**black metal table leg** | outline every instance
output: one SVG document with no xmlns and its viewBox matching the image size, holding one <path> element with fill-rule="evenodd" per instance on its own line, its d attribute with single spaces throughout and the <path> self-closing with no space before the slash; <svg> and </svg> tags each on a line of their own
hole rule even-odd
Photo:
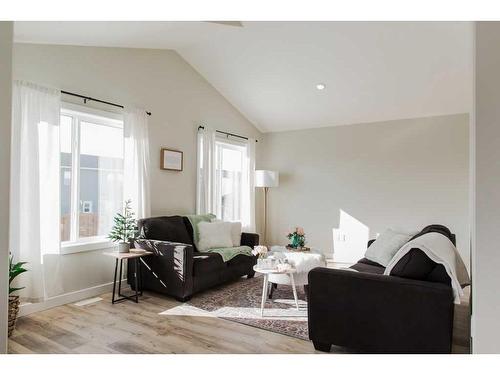
<svg viewBox="0 0 500 375">
<path fill-rule="evenodd" d="M 140 296 L 144 295 L 143 294 L 142 277 L 142 263 L 141 265 L 142 260 L 140 257 L 138 260 L 139 265 L 138 269 L 139 273 L 139 282 Z"/>
<path fill-rule="evenodd" d="M 119 275 L 118 288 L 118 296 L 119 296 L 123 297 L 121 293 L 121 289 L 122 273 L 123 275 L 122 271 L 123 259 L 120 259 Z"/>
<path fill-rule="evenodd" d="M 139 296 L 143 296 L 142 287 L 142 277 L 141 260 L 139 256 L 134 259 L 134 279 L 135 293 L 130 295 L 126 295 L 122 294 L 121 289 L 121 285 L 123 270 L 123 260 L 127 259 L 116 259 L 114 276 L 113 287 L 112 304 L 126 300 L 130 300 L 139 303 Z M 115 298 L 116 292 L 116 285 L 118 281 L 118 298 Z M 118 262 L 120 262 L 119 271 L 118 268 Z"/>
<path fill-rule="evenodd" d="M 118 259 L 116 259 L 115 264 L 114 278 L 113 285 L 112 302 L 113 305 L 115 302 L 115 297 L 116 283 L 117 273 L 118 263 Z"/>
<path fill-rule="evenodd" d="M 138 303 L 139 291 L 138 285 L 139 271 L 139 265 L 138 258 L 135 258 L 135 270 L 134 274 L 135 284 L 135 302 Z"/>
</svg>

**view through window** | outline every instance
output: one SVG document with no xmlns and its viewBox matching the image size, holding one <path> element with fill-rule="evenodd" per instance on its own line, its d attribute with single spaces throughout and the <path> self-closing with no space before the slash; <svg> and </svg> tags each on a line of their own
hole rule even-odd
<svg viewBox="0 0 500 375">
<path fill-rule="evenodd" d="M 104 239 L 111 229 L 114 215 L 122 210 L 123 190 L 123 123 L 115 118 L 67 109 L 63 109 L 61 113 L 60 128 L 60 140 L 61 164 L 60 173 L 61 219 L 61 241 L 65 243 L 75 243 L 88 242 Z"/>
<path fill-rule="evenodd" d="M 226 221 L 241 221 L 242 217 L 243 175 L 245 169 L 246 155 L 246 145 L 240 145 L 235 142 L 225 141 L 216 141 L 216 214 L 219 219 Z"/>
</svg>

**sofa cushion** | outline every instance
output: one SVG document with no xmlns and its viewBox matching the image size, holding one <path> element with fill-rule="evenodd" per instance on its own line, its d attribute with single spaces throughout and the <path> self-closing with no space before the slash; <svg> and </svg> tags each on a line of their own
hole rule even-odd
<svg viewBox="0 0 500 375">
<path fill-rule="evenodd" d="M 439 233 L 445 236 L 450 239 L 451 242 L 455 245 L 456 245 L 456 239 L 454 234 L 446 227 L 442 225 L 438 224 L 431 224 L 433 225 L 429 225 L 424 228 L 418 233 L 413 236 L 410 240 L 411 240 L 415 239 L 425 234 L 433 232 Z"/>
<path fill-rule="evenodd" d="M 256 264 L 257 258 L 258 257 L 252 256 L 248 256 L 243 254 L 239 254 L 234 257 L 228 261 L 226 263 L 227 267 L 233 267 L 248 266 L 248 265 L 252 266 Z"/>
<path fill-rule="evenodd" d="M 164 216 L 160 217 L 156 217 L 139 220 L 138 224 L 141 235 L 145 238 L 150 239 L 175 242 L 187 244 L 192 244 L 193 242 L 187 230 L 183 217 L 179 216 Z"/>
<path fill-rule="evenodd" d="M 425 280 L 447 284 L 449 285 L 451 281 L 443 265 L 437 263 L 432 260 L 421 250 L 417 248 L 413 248 L 404 256 L 400 260 L 391 271 L 390 275 L 405 278 L 421 280 Z"/>
<path fill-rule="evenodd" d="M 236 247 L 241 245 L 242 229 L 242 223 L 240 222 L 231 222 L 231 229 L 232 247 Z"/>
<path fill-rule="evenodd" d="M 198 224 L 199 238 L 197 246 L 199 251 L 203 252 L 215 248 L 227 248 L 233 246 L 232 235 L 232 223 L 228 222 L 201 222 Z"/>
<path fill-rule="evenodd" d="M 358 263 L 361 263 L 371 265 L 373 266 L 384 267 L 378 263 L 372 261 L 367 259 L 368 258 L 363 258 L 359 260 Z"/>
<path fill-rule="evenodd" d="M 362 263 L 361 261 L 349 267 L 349 268 L 353 269 L 359 272 L 371 273 L 376 274 L 383 274 L 385 270 L 385 268 L 373 262 L 370 262 L 370 264 L 366 263 Z"/>
<path fill-rule="evenodd" d="M 226 266 L 222 258 L 219 254 L 215 253 L 198 253 L 193 256 L 193 276 L 196 277 L 212 273 L 218 273 L 222 271 Z"/>
<path fill-rule="evenodd" d="M 396 232 L 390 229 L 387 229 L 369 246 L 365 254 L 365 258 L 373 262 L 375 262 L 385 267 L 387 266 L 393 257 L 397 252 L 411 237 L 411 235 Z"/>
<path fill-rule="evenodd" d="M 214 218 L 215 220 L 216 216 L 212 214 L 207 214 L 205 215 L 188 215 L 184 218 L 189 222 L 189 225 L 185 225 L 188 229 L 190 235 L 193 240 L 193 244 L 195 248 L 196 251 L 200 251 L 198 249 L 199 233 L 198 228 L 198 224 L 201 222 L 211 222 Z"/>
</svg>

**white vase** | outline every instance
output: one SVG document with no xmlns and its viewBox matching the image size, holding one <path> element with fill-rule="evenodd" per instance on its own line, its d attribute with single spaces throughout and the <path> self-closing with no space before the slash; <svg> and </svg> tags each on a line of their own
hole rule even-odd
<svg viewBox="0 0 500 375">
<path fill-rule="evenodd" d="M 130 249 L 130 244 L 126 242 L 119 242 L 118 245 L 118 252 L 121 253 L 129 253 Z"/>
</svg>

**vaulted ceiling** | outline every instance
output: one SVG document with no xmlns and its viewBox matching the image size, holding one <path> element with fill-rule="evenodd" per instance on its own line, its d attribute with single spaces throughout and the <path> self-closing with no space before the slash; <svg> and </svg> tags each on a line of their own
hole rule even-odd
<svg viewBox="0 0 500 375">
<path fill-rule="evenodd" d="M 118 47 L 174 49 L 197 70 L 230 102 L 260 130 L 267 132 L 341 125 L 448 114 L 470 112 L 472 104 L 472 24 L 468 22 L 240 22 L 217 23 L 209 22 L 15 22 L 15 41 L 20 42 Z M 327 87 L 323 90 L 315 88 L 320 82 Z"/>
</svg>

